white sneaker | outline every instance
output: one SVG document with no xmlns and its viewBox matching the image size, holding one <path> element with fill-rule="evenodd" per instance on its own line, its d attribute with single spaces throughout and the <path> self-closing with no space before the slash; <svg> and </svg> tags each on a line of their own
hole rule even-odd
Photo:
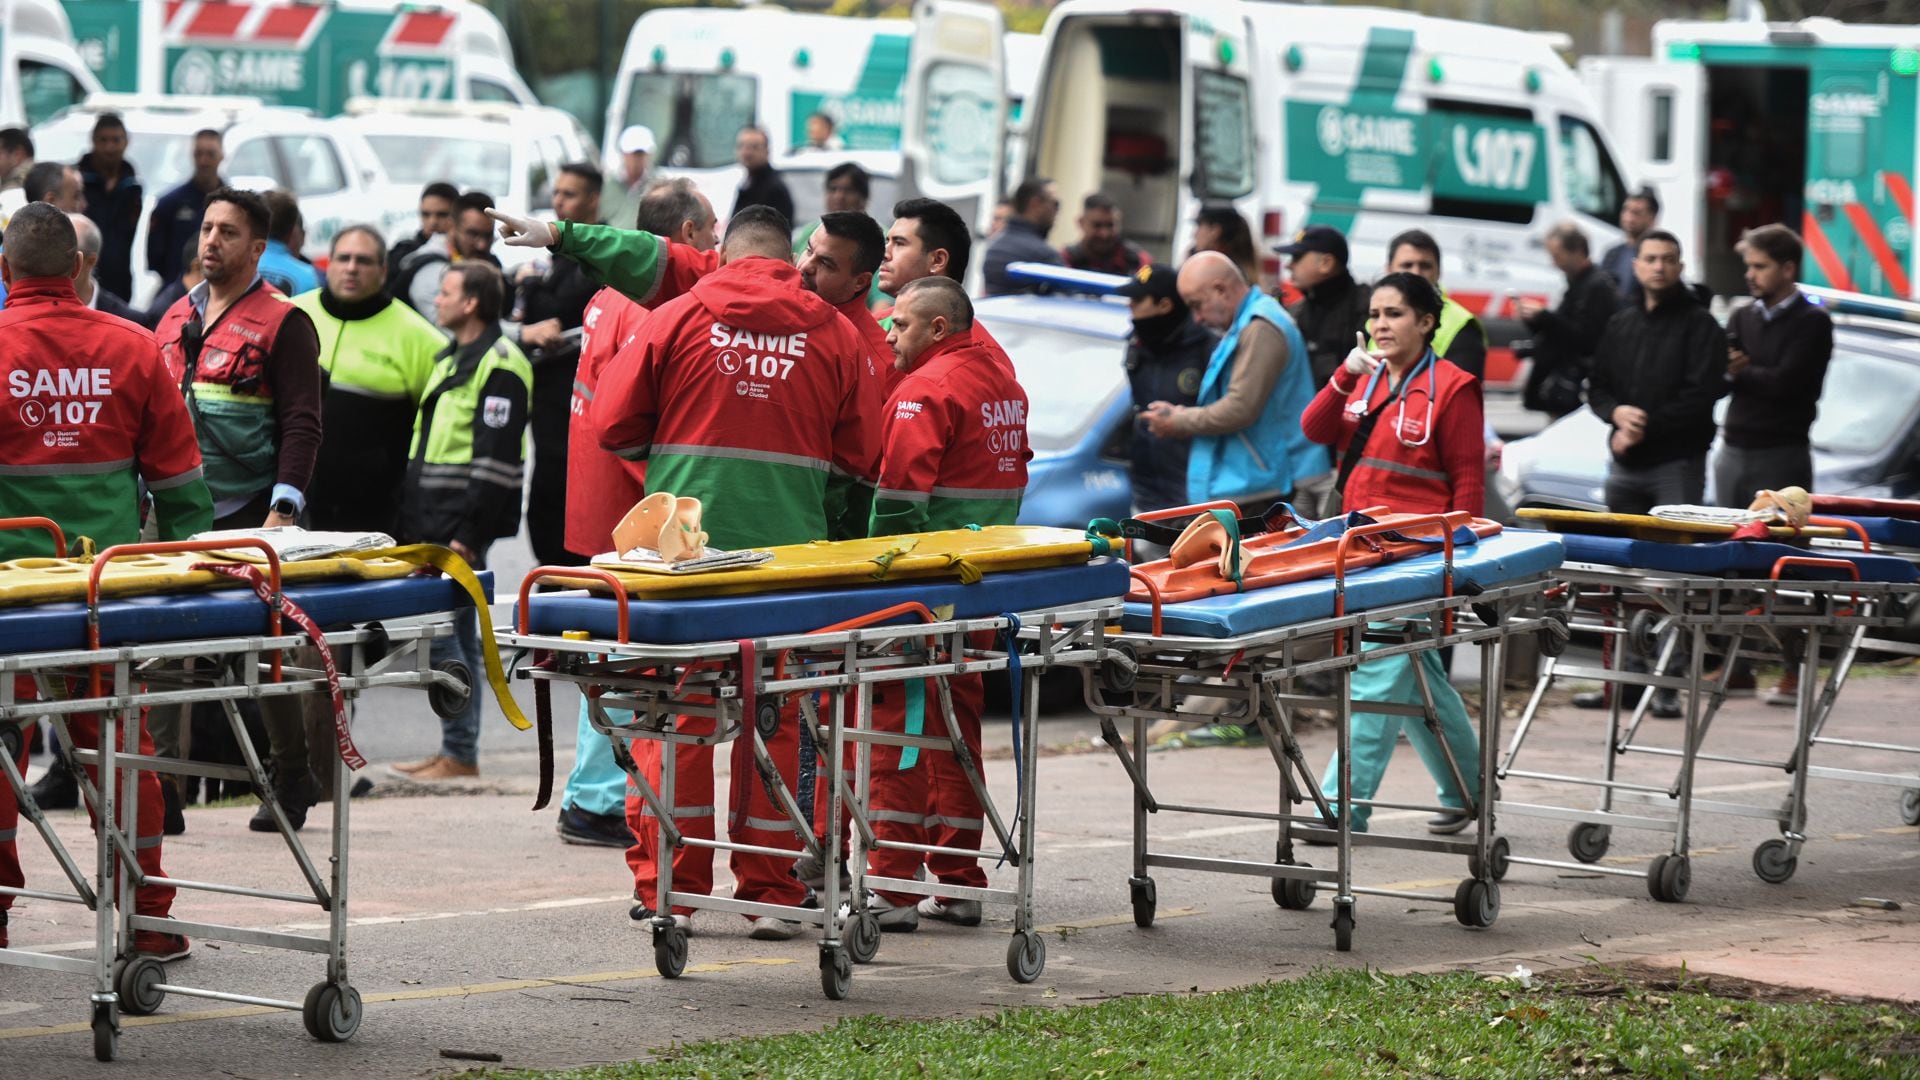
<svg viewBox="0 0 1920 1080">
<path fill-rule="evenodd" d="M 916 931 L 919 920 L 919 909 L 912 905 L 895 905 L 875 894 L 870 900 L 869 907 L 877 916 L 878 925 L 883 932 L 903 933 Z"/>
<path fill-rule="evenodd" d="M 803 927 L 802 923 L 771 917 L 756 917 L 751 920 L 750 938 L 754 940 L 771 941 L 783 941 L 792 939 L 802 933 Z"/>
<path fill-rule="evenodd" d="M 965 899 L 943 901 L 933 896 L 920 901 L 917 907 L 918 914 L 930 919 L 964 927 L 978 927 L 982 920 L 982 907 L 980 901 Z"/>
</svg>

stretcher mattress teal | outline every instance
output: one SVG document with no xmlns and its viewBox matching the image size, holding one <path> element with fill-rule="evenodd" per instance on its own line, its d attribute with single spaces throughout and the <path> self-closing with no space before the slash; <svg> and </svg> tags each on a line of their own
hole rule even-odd
<svg viewBox="0 0 1920 1080">
<path fill-rule="evenodd" d="M 1162 610 L 1162 634 L 1171 636 L 1225 639 L 1328 618 L 1335 614 L 1334 580 L 1330 577 L 1169 605 Z M 1456 594 L 1476 588 L 1488 588 L 1546 573 L 1562 563 L 1562 539 L 1553 534 L 1509 530 L 1456 549 L 1454 563 Z M 1444 559 L 1436 553 L 1358 571 L 1347 576 L 1345 609 L 1349 614 L 1443 596 L 1444 590 Z M 1122 627 L 1129 632 L 1151 633 L 1153 608 L 1147 603 L 1128 602 Z"/>
<path fill-rule="evenodd" d="M 100 606 L 101 644 L 106 645 L 188 641 L 265 634 L 268 630 L 267 606 L 248 588 L 227 588 L 208 592 L 144 596 L 110 600 Z M 286 590 L 285 597 L 308 613 L 325 631 L 382 620 L 428 615 L 471 607 L 471 599 L 451 578 L 418 575 L 391 579 L 312 584 Z M 85 604 L 67 602 L 0 609 L 0 654 L 15 655 L 87 648 Z M 493 580 L 490 571 L 477 575 L 490 598 Z M 284 633 L 298 630 L 290 620 L 283 620 Z"/>
<path fill-rule="evenodd" d="M 917 602 L 934 610 L 951 604 L 955 619 L 990 617 L 1004 613 L 1055 610 L 1124 595 L 1128 587 L 1127 567 L 1120 559 L 1100 558 L 1083 565 L 988 574 L 970 586 L 954 580 L 917 580 L 849 587 L 737 596 L 628 601 L 630 643 L 684 644 L 808 633 L 904 603 Z M 535 593 L 528 602 L 528 630 L 537 635 L 584 631 L 596 640 L 617 641 L 617 601 L 611 597 L 573 593 Z M 892 621 L 912 622 L 910 614 Z"/>
<path fill-rule="evenodd" d="M 1911 583 L 1920 578 L 1915 566 L 1904 558 L 1823 549 L 1809 550 L 1781 544 L 1748 541 L 1678 544 L 1574 534 L 1563 535 L 1567 562 L 1683 574 L 1735 577 L 1767 576 L 1781 557 L 1812 557 L 1850 560 L 1859 570 L 1860 581 Z M 1791 567 L 1785 576 L 1802 580 L 1839 580 L 1848 576 L 1837 568 Z"/>
</svg>

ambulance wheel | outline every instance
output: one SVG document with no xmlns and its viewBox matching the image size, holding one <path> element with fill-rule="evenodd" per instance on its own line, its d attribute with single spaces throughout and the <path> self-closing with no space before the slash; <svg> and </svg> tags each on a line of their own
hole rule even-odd
<svg viewBox="0 0 1920 1080">
<path fill-rule="evenodd" d="M 94 1004 L 91 1024 L 92 1030 L 94 1055 L 97 1061 L 108 1062 L 115 1060 L 117 1053 L 118 1027 L 114 1012 L 116 1006 L 103 1002 Z"/>
<path fill-rule="evenodd" d="M 882 934 L 877 915 L 866 909 L 852 917 L 846 924 L 846 949 L 853 963 L 864 965 L 873 961 L 879 949 Z"/>
<path fill-rule="evenodd" d="M 1033 983 L 1044 970 L 1046 957 L 1045 943 L 1038 933 L 1031 930 L 1015 931 L 1010 941 L 1007 954 L 1007 968 L 1010 975 L 1016 982 L 1023 984 Z"/>
<path fill-rule="evenodd" d="M 1755 848 L 1752 858 L 1752 870 L 1762 881 L 1771 884 L 1781 884 L 1792 878 L 1797 868 L 1797 856 L 1792 853 L 1789 841 L 1779 838 L 1773 838 L 1762 843 Z"/>
<path fill-rule="evenodd" d="M 434 664 L 435 671 L 451 677 L 456 683 L 457 687 L 449 687 L 437 680 L 430 686 L 428 693 L 429 704 L 435 714 L 444 719 L 454 719 L 466 708 L 473 692 L 473 679 L 471 670 L 465 662 L 457 659 L 447 659 Z"/>
<path fill-rule="evenodd" d="M 1920 825 L 1920 788 L 1911 788 L 1904 791 L 1901 798 L 1901 817 L 1904 824 L 1911 826 Z"/>
<path fill-rule="evenodd" d="M 1276 903 L 1283 908 L 1289 910 L 1305 910 L 1311 907 L 1316 893 L 1314 881 L 1299 878 L 1283 877 L 1273 879 L 1272 893 Z M 1310 868 L 1311 864 L 1304 862 L 1294 862 L 1289 864 L 1301 868 Z"/>
<path fill-rule="evenodd" d="M 820 971 L 823 993 L 830 1000 L 843 1000 L 849 995 L 852 970 L 852 961 L 846 948 L 830 948 L 822 946 L 820 954 Z"/>
<path fill-rule="evenodd" d="M 357 989 L 323 981 L 311 987 L 303 1003 L 302 1014 L 304 1023 L 310 1035 L 320 1042 L 341 1043 L 350 1040 L 357 1030 L 362 1017 L 362 1000 Z"/>
<path fill-rule="evenodd" d="M 1649 894 L 1657 901 L 1668 903 L 1676 903 L 1684 901 L 1689 890 L 1691 878 L 1689 857 L 1683 855 L 1663 854 L 1655 858 L 1649 866 L 1647 877 Z"/>
<path fill-rule="evenodd" d="M 1334 931 L 1336 951 L 1349 952 L 1352 948 L 1352 938 L 1355 922 L 1353 915 L 1353 907 L 1351 903 L 1336 903 L 1334 911 L 1334 916 L 1330 924 Z"/>
<path fill-rule="evenodd" d="M 1470 877 L 1461 881 L 1457 887 L 1454 899 L 1454 912 L 1458 923 L 1469 928 L 1486 928 L 1492 926 L 1498 917 L 1500 904 L 1498 884 Z"/>
<path fill-rule="evenodd" d="M 1483 867 L 1477 852 L 1469 855 L 1469 864 L 1470 872 L 1475 878 L 1497 882 L 1505 879 L 1510 867 L 1510 844 L 1506 837 L 1497 837 L 1490 843 L 1488 863 Z"/>
<path fill-rule="evenodd" d="M 1610 827 L 1600 823 L 1585 822 L 1576 825 L 1568 834 L 1568 849 L 1573 858 L 1583 863 L 1594 863 L 1605 855 L 1610 845 Z"/>
<path fill-rule="evenodd" d="M 678 978 L 684 971 L 688 954 L 688 937 L 686 931 L 676 925 L 654 930 L 653 939 L 656 968 L 663 977 L 670 979 Z"/>
<path fill-rule="evenodd" d="M 1149 877 L 1129 878 L 1129 888 L 1134 921 L 1138 928 L 1150 928 L 1154 922 L 1157 905 L 1157 889 L 1154 880 Z"/>
<path fill-rule="evenodd" d="M 1556 609 L 1546 613 L 1544 617 L 1545 624 L 1539 632 L 1539 650 L 1542 655 L 1552 658 L 1563 655 L 1571 639 L 1570 621 L 1566 612 Z"/>
<path fill-rule="evenodd" d="M 137 956 L 129 960 L 120 961 L 116 966 L 114 983 L 121 1009 L 129 1015 L 144 1016 L 158 1011 L 165 999 L 165 992 L 155 988 L 166 979 L 164 966 L 153 957 Z"/>
<path fill-rule="evenodd" d="M 1645 658 L 1653 658 L 1658 650 L 1658 616 L 1651 610 L 1636 611 L 1628 623 L 1627 643 L 1634 652 Z"/>
<path fill-rule="evenodd" d="M 1137 651 L 1129 644 L 1115 644 L 1111 651 L 1115 654 L 1102 661 L 1100 668 L 1100 681 L 1102 689 L 1117 694 L 1126 693 L 1133 690 L 1137 680 Z"/>
</svg>

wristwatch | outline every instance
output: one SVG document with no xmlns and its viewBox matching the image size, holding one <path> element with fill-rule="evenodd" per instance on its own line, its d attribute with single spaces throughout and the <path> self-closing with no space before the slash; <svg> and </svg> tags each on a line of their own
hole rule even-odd
<svg viewBox="0 0 1920 1080">
<path fill-rule="evenodd" d="M 292 518 L 297 517 L 299 508 L 292 499 L 284 497 L 271 501 L 270 510 L 274 513 L 286 517 Z"/>
</svg>

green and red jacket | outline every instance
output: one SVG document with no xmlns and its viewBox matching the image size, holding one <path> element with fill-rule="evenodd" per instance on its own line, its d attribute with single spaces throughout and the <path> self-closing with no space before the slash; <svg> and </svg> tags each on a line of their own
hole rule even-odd
<svg viewBox="0 0 1920 1080">
<path fill-rule="evenodd" d="M 87 535 L 100 547 L 137 541 L 141 530 L 139 480 L 151 491 L 161 539 L 182 539 L 212 526 L 212 504 L 192 423 L 152 336 L 135 324 L 92 310 L 78 300 L 70 280 L 60 277 L 16 278 L 0 316 L 0 367 L 11 403 L 6 423 L 0 426 L 0 517 L 45 516 L 59 523 L 70 542 Z M 30 531 L 0 531 L 0 559 L 51 554 L 50 539 Z"/>
<path fill-rule="evenodd" d="M 874 537 L 924 531 L 1016 523 L 1027 480 L 1027 463 L 1033 455 L 1027 443 L 1027 397 L 1008 367 L 972 333 L 956 334 L 928 350 L 894 388 L 885 418 L 877 488 L 870 532 Z"/>
</svg>

